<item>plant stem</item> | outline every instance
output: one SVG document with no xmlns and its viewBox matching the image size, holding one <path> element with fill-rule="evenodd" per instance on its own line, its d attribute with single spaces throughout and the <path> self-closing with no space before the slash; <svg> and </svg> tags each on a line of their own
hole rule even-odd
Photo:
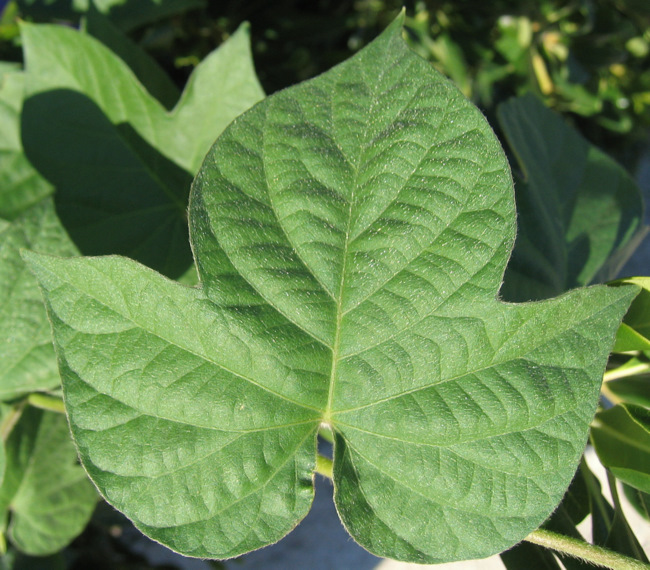
<svg viewBox="0 0 650 570">
<path fill-rule="evenodd" d="M 58 397 L 40 393 L 32 393 L 27 397 L 27 402 L 34 407 L 59 413 L 65 413 L 65 409 L 63 401 L 60 397 Z"/>
<path fill-rule="evenodd" d="M 333 479 L 333 463 L 331 459 L 322 455 L 318 454 L 316 458 L 316 463 L 315 472 L 329 479 Z"/>
<path fill-rule="evenodd" d="M 605 382 L 635 375 L 650 371 L 650 362 L 643 362 L 632 366 L 627 367 L 624 365 L 619 367 L 605 372 L 603 376 L 603 381 Z"/>
<path fill-rule="evenodd" d="M 650 566 L 640 561 L 578 539 L 572 538 L 544 529 L 538 529 L 530 534 L 525 540 L 531 543 L 551 549 L 561 554 L 566 554 L 586 561 L 596 565 L 614 570 L 649 570 Z"/>
</svg>

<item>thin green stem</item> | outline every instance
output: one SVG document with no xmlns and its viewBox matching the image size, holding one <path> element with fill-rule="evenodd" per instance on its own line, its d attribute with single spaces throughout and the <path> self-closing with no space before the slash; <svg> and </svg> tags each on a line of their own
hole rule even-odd
<svg viewBox="0 0 650 570">
<path fill-rule="evenodd" d="M 569 537 L 544 529 L 538 529 L 530 534 L 525 540 L 531 543 L 548 548 L 562 554 L 569 555 L 586 561 L 595 565 L 615 570 L 650 570 L 650 565 L 618 553 L 586 542 L 582 540 Z"/>
<path fill-rule="evenodd" d="M 27 397 L 27 402 L 34 407 L 59 413 L 65 413 L 65 409 L 63 401 L 60 397 L 53 396 L 41 393 L 32 393 Z"/>
<path fill-rule="evenodd" d="M 608 484 L 614 505 L 615 510 L 621 510 L 622 508 L 619 497 L 618 490 L 616 486 L 616 479 L 609 470 L 606 471 Z"/>
<path fill-rule="evenodd" d="M 627 367 L 624 365 L 619 367 L 605 372 L 603 376 L 603 381 L 606 382 L 639 374 L 650 371 L 650 362 L 643 362 L 632 366 Z"/>
<path fill-rule="evenodd" d="M 333 479 L 333 463 L 331 459 L 322 455 L 318 454 L 316 458 L 316 465 L 315 472 L 329 479 Z"/>
</svg>

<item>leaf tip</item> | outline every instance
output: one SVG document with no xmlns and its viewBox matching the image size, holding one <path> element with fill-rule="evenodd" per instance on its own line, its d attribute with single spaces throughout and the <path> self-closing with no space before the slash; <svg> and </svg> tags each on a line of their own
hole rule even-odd
<svg viewBox="0 0 650 570">
<path fill-rule="evenodd" d="M 32 273 L 37 276 L 45 267 L 44 263 L 47 258 L 54 257 L 49 255 L 38 253 L 31 250 L 25 249 L 20 249 L 19 253 L 25 264 Z"/>
</svg>

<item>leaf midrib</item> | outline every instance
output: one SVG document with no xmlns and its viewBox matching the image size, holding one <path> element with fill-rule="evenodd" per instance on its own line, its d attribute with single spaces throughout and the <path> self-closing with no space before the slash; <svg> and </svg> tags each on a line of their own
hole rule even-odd
<svg viewBox="0 0 650 570">
<path fill-rule="evenodd" d="M 350 233 L 352 221 L 352 212 L 360 169 L 359 163 L 369 144 L 368 138 L 370 131 L 365 129 L 363 139 L 363 144 L 359 144 L 359 152 L 355 165 L 349 164 L 354 170 L 354 178 L 351 186 L 347 222 L 345 232 L 342 266 L 338 294 L 336 299 L 335 336 L 332 351 L 332 362 L 326 407 L 323 416 L 323 421 L 329 425 L 332 420 L 332 407 L 336 382 L 340 351 L 342 320 L 344 315 L 343 306 L 343 297 L 350 242 Z M 376 91 L 373 91 L 371 104 L 366 115 L 370 118 L 378 102 Z M 377 89 L 387 71 L 383 68 L 374 85 Z M 361 66 L 362 74 L 366 69 Z M 385 46 L 387 51 L 389 46 Z"/>
</svg>

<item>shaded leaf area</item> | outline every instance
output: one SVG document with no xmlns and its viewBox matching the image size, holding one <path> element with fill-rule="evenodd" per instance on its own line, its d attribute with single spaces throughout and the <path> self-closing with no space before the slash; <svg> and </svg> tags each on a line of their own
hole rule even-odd
<svg viewBox="0 0 650 570">
<path fill-rule="evenodd" d="M 3 570 L 66 570 L 66 562 L 62 552 L 47 556 L 29 556 L 11 547 L 0 559 L 0 568 Z"/>
<path fill-rule="evenodd" d="M 55 335 L 70 422 L 84 466 L 105 497 L 149 536 L 186 555 L 225 559 L 279 540 L 305 516 L 312 501 L 317 431 L 323 421 L 335 431 L 334 471 L 335 503 L 345 526 L 357 542 L 378 555 L 420 563 L 483 557 L 514 545 L 545 520 L 562 498 L 583 451 L 606 360 L 618 324 L 638 288 L 597 286 L 538 303 L 507 304 L 496 298 L 514 239 L 515 210 L 507 160 L 483 116 L 446 80 L 404 45 L 399 18 L 383 35 L 349 61 L 315 79 L 267 98 L 231 123 L 210 152 L 194 184 L 190 208 L 191 236 L 202 288 L 185 288 L 130 260 L 118 257 L 61 259 L 25 253 L 43 288 Z"/>
<path fill-rule="evenodd" d="M 27 159 L 23 150 L 20 134 L 20 116 L 23 104 L 24 73 L 16 71 L 7 71 L 3 73 L 0 85 L 0 218 L 11 220 L 20 215 L 22 211 L 35 204 L 52 193 L 53 187 L 33 167 Z"/>
<path fill-rule="evenodd" d="M 27 268 L 20 256 L 20 249 L 28 249 L 65 256 L 75 255 L 77 251 L 62 227 L 55 213 L 52 199 L 47 199 L 27 210 L 11 222 L 0 227 L 0 343 L 2 347 L 0 373 L 0 400 L 10 400 L 27 394 L 33 391 L 48 390 L 59 386 L 60 381 L 52 343 L 50 326 L 43 306 L 42 297 L 37 281 Z"/>
<path fill-rule="evenodd" d="M 639 190 L 631 176 L 620 166 L 584 139 L 557 115 L 543 106 L 532 94 L 503 103 L 499 108 L 499 121 L 521 170 L 515 185 L 518 216 L 518 231 L 516 244 L 505 275 L 501 294 L 505 300 L 522 301 L 548 298 L 573 288 L 613 279 L 646 234 L 647 229 L 643 225 L 643 201 Z"/>
<path fill-rule="evenodd" d="M 160 153 L 139 136 L 128 123 L 113 125 L 91 99 L 76 91 L 59 89 L 44 92 L 29 98 L 25 103 L 22 118 L 22 136 L 28 154 L 41 173 L 57 188 L 55 199 L 57 213 L 73 241 L 83 255 L 104 255 L 114 253 L 133 258 L 171 277 L 178 277 L 186 271 L 192 261 L 186 217 L 187 198 L 192 176 Z"/>
<path fill-rule="evenodd" d="M 246 28 L 242 29 L 198 66 L 173 110 L 169 112 L 143 87 L 127 64 L 93 38 L 65 27 L 25 25 L 22 29 L 26 62 L 26 99 L 22 115 L 22 135 L 27 155 L 40 172 L 56 187 L 57 210 L 66 228 L 82 253 L 91 255 L 117 253 L 132 257 L 171 277 L 180 277 L 191 264 L 186 218 L 187 198 L 192 177 L 213 140 L 233 118 L 263 96 L 252 67 Z M 143 69 L 157 72 L 150 82 L 168 103 L 177 96 L 170 92 L 168 84 L 160 85 L 160 72 L 131 45 L 121 42 L 113 29 L 91 12 L 88 25 L 117 45 L 143 77 Z"/>
<path fill-rule="evenodd" d="M 70 436 L 65 415 L 40 410 L 27 406 L 5 443 L 7 459 L 4 479 L 0 488 L 0 510 L 3 514 L 3 522 L 9 518 L 8 534 L 14 544 L 23 552 L 33 555 L 46 555 L 54 553 L 66 546 L 87 525 L 97 500 L 96 491 L 77 461 L 77 454 Z"/>
<path fill-rule="evenodd" d="M 507 570 L 528 570 L 532 568 L 543 570 L 562 570 L 562 567 L 550 550 L 527 542 L 522 542 L 508 551 L 501 553 L 500 557 Z"/>
<path fill-rule="evenodd" d="M 597 414 L 592 427 L 591 439 L 602 463 L 607 468 L 620 480 L 646 493 L 650 493 L 650 411 L 646 408 L 632 404 L 625 404 L 601 411 Z"/>
<path fill-rule="evenodd" d="M 650 521 L 650 494 L 641 491 L 629 485 L 623 484 L 623 490 L 625 495 L 633 507 L 646 521 Z"/>
<path fill-rule="evenodd" d="M 206 57 L 191 75 L 178 103 L 171 112 L 167 112 L 162 105 L 145 90 L 127 65 L 100 42 L 86 35 L 62 26 L 22 24 L 21 30 L 24 46 L 27 76 L 26 90 L 27 96 L 55 89 L 70 89 L 81 92 L 94 101 L 113 124 L 128 123 L 145 140 L 162 154 L 189 172 L 196 172 L 216 136 L 238 115 L 263 97 L 252 66 L 247 26 L 243 25 L 230 39 Z"/>
<path fill-rule="evenodd" d="M 592 517 L 591 522 L 592 539 L 594 544 L 609 548 L 638 560 L 647 562 L 647 558 L 637 538 L 627 522 L 620 505 L 614 479 L 608 474 L 608 481 L 611 493 L 614 499 L 614 508 L 603 495 L 600 481 L 596 478 L 584 459 L 581 463 L 579 472 L 584 480 L 588 490 L 589 508 Z"/>
</svg>

